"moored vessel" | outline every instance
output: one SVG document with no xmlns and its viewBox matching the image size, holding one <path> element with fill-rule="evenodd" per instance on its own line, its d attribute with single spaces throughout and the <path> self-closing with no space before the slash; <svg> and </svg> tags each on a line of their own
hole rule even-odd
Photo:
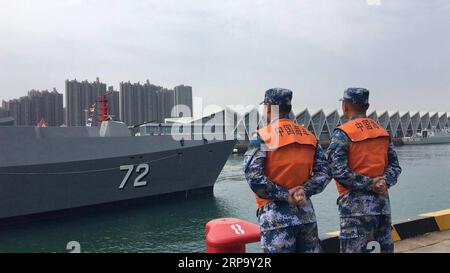
<svg viewBox="0 0 450 273">
<path fill-rule="evenodd" d="M 175 193 L 183 193 L 187 194 L 197 191 L 212 191 L 215 182 L 233 149 L 235 141 L 206 140 L 186 140 L 178 141 L 169 135 L 147 136 L 133 136 L 125 124 L 113 121 L 103 121 L 100 127 L 0 127 L 0 220 L 97 205 L 144 198 Z"/>
<path fill-rule="evenodd" d="M 436 129 L 428 130 L 424 130 L 420 133 L 417 134 L 411 137 L 406 137 L 402 138 L 402 140 L 404 145 L 415 145 L 438 144 L 446 144 L 450 143 L 450 129 L 446 128 L 448 129 L 442 129 L 440 130 Z"/>
</svg>

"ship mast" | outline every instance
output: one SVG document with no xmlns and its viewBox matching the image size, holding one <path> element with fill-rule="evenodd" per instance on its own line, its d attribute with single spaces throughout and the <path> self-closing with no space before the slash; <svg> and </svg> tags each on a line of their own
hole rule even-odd
<svg viewBox="0 0 450 273">
<path fill-rule="evenodd" d="M 111 90 L 100 97 L 100 108 L 99 119 L 99 123 L 100 125 L 103 121 L 107 121 L 111 120 L 111 117 L 108 112 L 108 101 L 107 96 L 113 93 L 112 92 Z"/>
</svg>

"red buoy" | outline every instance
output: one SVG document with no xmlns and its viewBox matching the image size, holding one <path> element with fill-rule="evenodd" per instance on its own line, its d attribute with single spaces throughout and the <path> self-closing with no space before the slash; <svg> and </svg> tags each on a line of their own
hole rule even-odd
<svg viewBox="0 0 450 273">
<path fill-rule="evenodd" d="M 234 218 L 224 218 L 211 221 L 206 224 L 206 253 L 246 253 L 246 244 L 258 242 L 260 241 L 260 229 L 258 225 L 242 220 Z"/>
</svg>

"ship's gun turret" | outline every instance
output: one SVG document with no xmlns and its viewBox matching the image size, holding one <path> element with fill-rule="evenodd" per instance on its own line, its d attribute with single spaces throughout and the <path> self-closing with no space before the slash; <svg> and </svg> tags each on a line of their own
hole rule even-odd
<svg viewBox="0 0 450 273">
<path fill-rule="evenodd" d="M 127 137 L 132 136 L 131 131 L 130 131 L 125 123 L 116 121 L 108 120 L 110 121 L 103 121 L 101 124 L 99 134 L 102 137 Z"/>
</svg>

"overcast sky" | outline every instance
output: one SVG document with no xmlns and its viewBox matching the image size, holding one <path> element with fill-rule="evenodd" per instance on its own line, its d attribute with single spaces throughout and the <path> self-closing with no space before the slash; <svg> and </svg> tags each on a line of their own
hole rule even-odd
<svg viewBox="0 0 450 273">
<path fill-rule="evenodd" d="M 193 86 L 195 96 L 201 96 L 206 104 L 254 104 L 262 100 L 264 90 L 274 86 L 293 89 L 295 109 L 304 107 L 329 109 L 338 107 L 338 99 L 346 87 L 355 86 L 371 89 L 372 106 L 377 109 L 450 111 L 450 0 L 288 0 L 260 1 L 162 0 L 158 1 L 108 0 L 0 0 L 0 100 L 23 96 L 30 89 L 53 89 L 64 92 L 64 79 L 94 80 L 98 76 L 104 82 L 117 88 L 120 81 L 144 82 L 148 78 L 152 82 L 169 88 L 181 83 Z"/>
</svg>

